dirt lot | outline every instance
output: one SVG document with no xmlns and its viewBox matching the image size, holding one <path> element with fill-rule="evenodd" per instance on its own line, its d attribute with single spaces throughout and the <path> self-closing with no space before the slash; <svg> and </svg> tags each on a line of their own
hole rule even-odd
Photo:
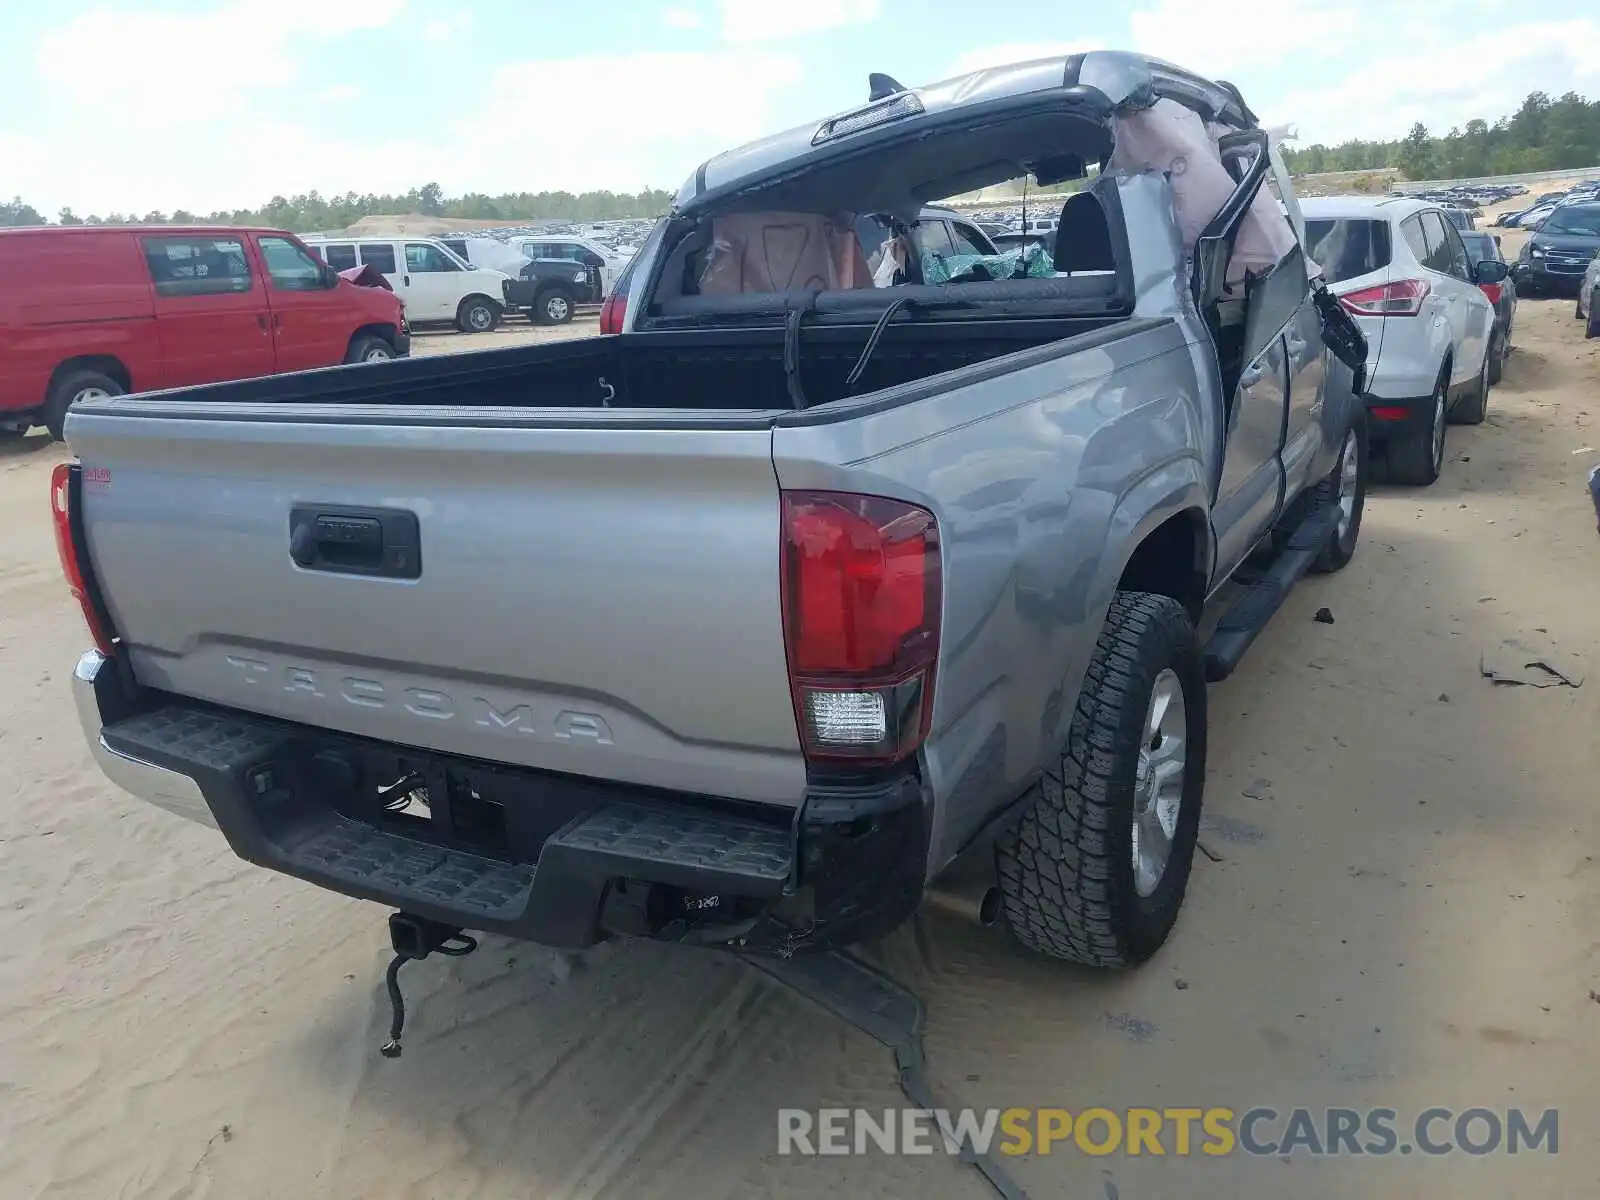
<svg viewBox="0 0 1600 1200">
<path fill-rule="evenodd" d="M 557 341 L 594 336 L 599 333 L 598 312 L 591 313 L 579 312 L 569 324 L 558 326 L 536 326 L 519 316 L 510 318 L 493 332 L 484 334 L 463 334 L 445 326 L 431 326 L 414 333 L 412 347 L 413 355 L 425 356 Z"/>
<path fill-rule="evenodd" d="M 1523 304 L 1516 351 L 1484 427 L 1451 429 L 1445 478 L 1430 491 L 1381 490 L 1370 502 L 1359 556 L 1345 573 L 1300 588 L 1233 680 L 1215 689 L 1207 820 L 1186 914 L 1166 951 L 1138 974 L 1099 979 L 1034 958 L 991 935 L 930 915 L 880 948 L 887 962 L 926 996 L 934 1086 L 954 1102 L 982 1106 L 1389 1106 L 1408 1119 L 1429 1106 L 1560 1108 L 1560 1154 L 1367 1160 L 1087 1157 L 1070 1147 L 1010 1164 L 1036 1198 L 1257 1197 L 1593 1197 L 1600 1188 L 1600 960 L 1599 675 L 1581 689 L 1490 686 L 1479 657 L 1507 637 L 1545 638 L 1600 668 L 1600 539 L 1582 482 L 1600 443 L 1600 343 L 1584 343 L 1566 301 Z M 447 1198 L 850 1196 L 985 1197 L 976 1175 L 946 1158 L 778 1158 L 776 1108 L 899 1104 L 890 1062 L 876 1046 L 724 956 L 636 943 L 568 957 L 491 939 L 477 956 L 408 967 L 411 1022 L 403 1060 L 377 1056 L 386 1021 L 384 911 L 241 865 L 215 836 L 117 793 L 92 769 L 72 715 L 65 679 L 87 639 L 59 578 L 45 510 L 48 472 L 59 451 L 37 437 L 0 457 L 0 1017 L 0 1194 L 6 1197 Z M 462 346 L 469 338 L 419 338 L 419 353 Z"/>
</svg>

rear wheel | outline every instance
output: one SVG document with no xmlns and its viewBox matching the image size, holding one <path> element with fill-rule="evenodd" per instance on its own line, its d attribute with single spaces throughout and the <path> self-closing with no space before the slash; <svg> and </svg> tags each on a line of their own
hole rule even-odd
<svg viewBox="0 0 1600 1200">
<path fill-rule="evenodd" d="M 1368 454 L 1365 426 L 1365 413 L 1361 411 L 1347 433 L 1338 460 L 1329 476 L 1320 483 L 1313 493 L 1313 503 L 1318 507 L 1330 505 L 1338 507 L 1338 517 L 1334 535 L 1309 569 L 1315 573 L 1324 574 L 1342 570 L 1353 558 L 1359 537 L 1369 477 Z"/>
<path fill-rule="evenodd" d="M 1509 332 L 1497 329 L 1491 338 L 1489 353 L 1489 369 L 1488 380 L 1490 384 L 1498 384 L 1503 380 L 1504 365 L 1509 352 Z"/>
<path fill-rule="evenodd" d="M 462 301 L 458 309 L 457 324 L 459 331 L 466 333 L 486 333 L 494 330 L 500 322 L 500 309 L 492 300 L 482 296 L 471 296 Z"/>
<path fill-rule="evenodd" d="M 551 325 L 565 324 L 572 320 L 575 307 L 570 293 L 560 288 L 553 288 L 545 291 L 538 296 L 532 311 L 537 323 Z"/>
<path fill-rule="evenodd" d="M 1400 483 L 1427 487 L 1436 482 L 1442 470 L 1447 425 L 1448 365 L 1442 370 L 1430 401 L 1432 409 L 1427 426 L 1389 444 L 1387 459 L 1391 478 Z"/>
<path fill-rule="evenodd" d="M 1474 425 L 1482 423 L 1486 416 L 1491 380 L 1492 363 L 1497 352 L 1491 340 L 1473 390 L 1457 404 L 1451 416 L 1457 423 Z"/>
<path fill-rule="evenodd" d="M 1031 809 L 997 847 L 997 866 L 1007 923 L 1022 943 L 1053 957 L 1105 969 L 1126 968 L 1148 959 L 1167 940 L 1183 902 L 1197 838 L 1205 773 L 1206 695 L 1200 648 L 1191 619 L 1179 601 L 1149 592 L 1116 593 L 1082 686 L 1064 752 L 1034 788 Z"/>
<path fill-rule="evenodd" d="M 395 350 L 389 342 L 376 335 L 361 335 L 352 340 L 344 362 L 349 363 L 380 362 L 393 360 L 396 356 Z"/>
<path fill-rule="evenodd" d="M 1585 332 L 1586 338 L 1592 339 L 1600 338 L 1600 287 L 1591 294 Z"/>
<path fill-rule="evenodd" d="M 52 438 L 59 441 L 64 439 L 64 422 L 69 408 L 76 402 L 122 395 L 126 389 L 116 380 L 101 372 L 89 369 L 67 371 L 55 381 L 50 390 L 44 412 L 44 423 Z"/>
</svg>

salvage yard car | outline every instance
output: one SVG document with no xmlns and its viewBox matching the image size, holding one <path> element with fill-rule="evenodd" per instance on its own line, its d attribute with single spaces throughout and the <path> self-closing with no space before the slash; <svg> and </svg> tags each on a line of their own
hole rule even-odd
<svg viewBox="0 0 1600 1200">
<path fill-rule="evenodd" d="M 1207 682 L 1225 679 L 1299 579 L 1346 565 L 1357 549 L 1366 485 L 1361 333 L 1309 270 L 1283 160 L 1235 89 L 1136 55 L 1096 52 L 1036 61 L 909 90 L 713 158 L 695 172 L 639 254 L 619 335 L 81 404 L 67 418 L 74 463 L 53 480 L 59 548 L 95 642 L 73 672 L 78 714 L 95 757 L 112 781 L 153 803 L 212 826 L 249 862 L 398 909 L 396 953 L 417 958 L 468 928 L 572 948 L 627 934 L 787 955 L 847 945 L 894 929 L 957 856 L 990 872 L 985 902 L 1031 948 L 1104 969 L 1141 963 L 1169 937 L 1190 879 L 1206 772 Z M 1013 279 L 953 266 L 945 284 L 873 280 L 854 221 L 870 213 L 900 237 L 932 201 L 1023 175 L 1054 182 L 1106 167 L 1063 211 L 1053 273 Z M 1208 601 L 1221 620 L 1201 641 Z"/>
<path fill-rule="evenodd" d="M 152 227 L 80 226 L 0 230 L 0 441 L 21 437 L 34 425 L 43 425 L 59 440 L 67 410 L 77 400 L 406 356 L 410 335 L 399 302 L 391 293 L 344 280 L 314 257 L 293 235 L 279 230 L 235 227 Z"/>
<path fill-rule="evenodd" d="M 1496 257 L 1473 263 L 1460 234 L 1437 205 L 1404 196 L 1308 198 L 1304 206 L 1311 256 L 1322 266 L 1330 286 L 1364 329 L 1370 355 L 1364 396 L 1373 446 L 1383 450 L 1393 481 L 1425 487 L 1436 482 L 1443 470 L 1448 423 L 1480 424 L 1486 416 L 1497 351 L 1498 312 L 1480 286 L 1505 281 L 1510 268 Z"/>
<path fill-rule="evenodd" d="M 404 303 L 407 315 L 412 322 L 451 322 L 463 333 L 489 332 L 498 326 L 503 312 L 502 285 L 508 277 L 504 271 L 477 267 L 462 259 L 437 239 L 421 237 L 344 237 L 313 234 L 304 240 L 330 265 L 339 271 L 369 265 L 381 273 Z"/>
</svg>

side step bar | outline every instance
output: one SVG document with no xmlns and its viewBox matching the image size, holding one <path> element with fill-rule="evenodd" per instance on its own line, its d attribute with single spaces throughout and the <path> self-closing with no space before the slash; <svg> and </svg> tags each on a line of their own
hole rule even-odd
<svg viewBox="0 0 1600 1200">
<path fill-rule="evenodd" d="M 1305 575 L 1337 529 L 1339 510 L 1330 504 L 1307 515 L 1291 536 L 1284 550 L 1246 589 L 1224 616 L 1206 646 L 1204 662 L 1207 682 L 1221 682 L 1231 675 L 1258 636 L 1282 605 L 1289 592 Z"/>
</svg>

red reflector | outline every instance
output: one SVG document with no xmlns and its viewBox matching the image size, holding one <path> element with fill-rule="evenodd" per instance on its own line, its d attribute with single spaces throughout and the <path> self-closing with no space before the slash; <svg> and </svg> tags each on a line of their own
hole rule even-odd
<svg viewBox="0 0 1600 1200">
<path fill-rule="evenodd" d="M 60 463 L 53 468 L 51 483 L 52 512 L 55 540 L 62 571 L 71 593 L 78 602 L 96 647 L 101 653 L 109 656 L 115 653 L 114 641 L 96 613 L 79 559 L 72 521 L 73 463 Z"/>
<path fill-rule="evenodd" d="M 626 309 L 626 296 L 614 293 L 606 298 L 602 304 L 599 321 L 599 332 L 603 335 L 621 333 Z"/>
<path fill-rule="evenodd" d="M 1485 283 L 1479 285 L 1486 297 L 1493 303 L 1498 304 L 1501 298 L 1503 285 L 1499 283 Z"/>
<path fill-rule="evenodd" d="M 1380 420 L 1395 421 L 1406 419 L 1410 414 L 1410 410 L 1402 406 L 1374 406 L 1367 409 L 1370 415 Z"/>
<path fill-rule="evenodd" d="M 807 757 L 840 757 L 893 762 L 913 752 L 925 737 L 932 710 L 933 673 L 937 657 L 941 592 L 937 521 L 927 509 L 894 499 L 833 492 L 784 492 L 782 502 L 783 533 L 782 558 L 785 639 L 797 716 Z"/>
<path fill-rule="evenodd" d="M 1401 280 L 1350 292 L 1340 297 L 1339 302 L 1348 311 L 1356 315 L 1379 316 L 1395 315 L 1412 316 L 1419 314 L 1422 302 L 1430 292 L 1429 284 L 1420 280 Z"/>
</svg>

